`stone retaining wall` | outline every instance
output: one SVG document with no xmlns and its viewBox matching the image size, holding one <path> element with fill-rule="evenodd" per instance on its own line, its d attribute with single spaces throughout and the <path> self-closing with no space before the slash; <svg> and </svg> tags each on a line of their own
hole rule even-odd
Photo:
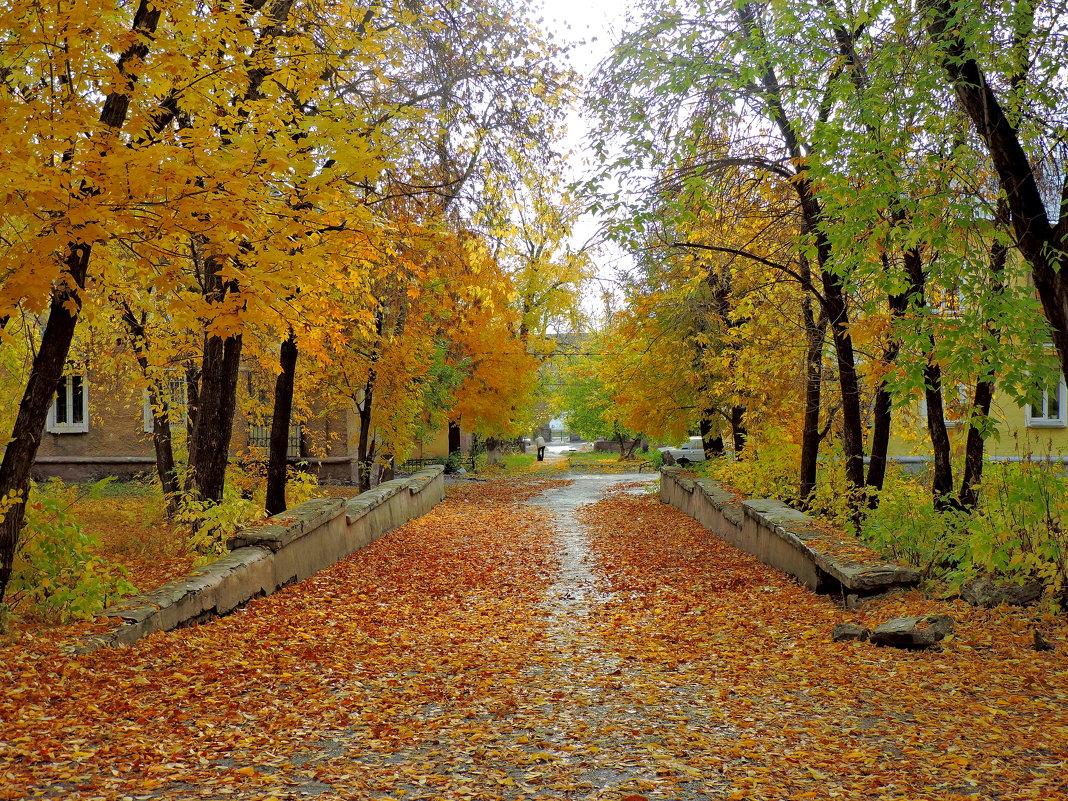
<svg viewBox="0 0 1068 801">
<path fill-rule="evenodd" d="M 662 469 L 660 501 L 673 505 L 737 548 L 752 554 L 765 563 L 789 574 L 808 587 L 819 592 L 836 592 L 861 596 L 876 594 L 896 587 L 916 585 L 920 578 L 919 571 L 884 561 L 873 551 L 855 539 L 827 532 L 806 514 L 773 499 L 745 499 L 712 480 L 685 477 L 681 468 L 667 467 Z"/>
<path fill-rule="evenodd" d="M 371 543 L 406 522 L 426 513 L 444 497 L 444 467 L 436 464 L 408 478 L 389 481 L 350 499 L 330 498 L 314 499 L 238 532 L 226 542 L 231 551 L 227 555 L 149 593 L 131 598 L 104 611 L 103 615 L 119 623 L 111 632 L 89 638 L 79 650 L 132 643 L 151 633 L 183 626 L 226 614 L 255 597 L 269 595 L 290 584 L 301 581 Z"/>
</svg>

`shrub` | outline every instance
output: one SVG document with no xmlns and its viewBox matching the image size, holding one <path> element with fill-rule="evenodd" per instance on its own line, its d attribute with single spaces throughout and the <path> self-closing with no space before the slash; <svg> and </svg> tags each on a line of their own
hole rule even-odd
<svg viewBox="0 0 1068 801">
<path fill-rule="evenodd" d="M 125 569 L 101 558 L 98 554 L 99 541 L 80 525 L 70 510 L 83 497 L 100 497 L 111 478 L 88 486 L 69 485 L 55 479 L 44 484 L 32 486 L 26 508 L 25 522 L 8 591 L 11 608 L 19 606 L 47 620 L 61 622 L 92 617 L 116 599 L 136 591 L 126 578 Z"/>
</svg>

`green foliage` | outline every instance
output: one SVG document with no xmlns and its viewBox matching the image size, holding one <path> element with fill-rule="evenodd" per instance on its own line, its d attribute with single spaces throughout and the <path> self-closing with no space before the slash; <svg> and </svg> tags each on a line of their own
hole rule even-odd
<svg viewBox="0 0 1068 801">
<path fill-rule="evenodd" d="M 883 490 L 880 494 L 878 508 L 870 512 L 863 525 L 862 534 L 864 540 L 890 559 L 917 567 L 928 577 L 948 575 L 955 567 L 957 554 L 961 554 L 968 525 L 968 514 L 954 512 L 940 513 L 935 510 L 929 486 L 920 477 L 903 475 L 898 471 L 892 471 L 887 477 Z"/>
<path fill-rule="evenodd" d="M 1018 464 L 990 465 L 982 490 L 982 512 L 969 521 L 967 535 L 958 554 L 959 572 L 962 577 L 983 573 L 1022 579 L 1032 578 L 1041 580 L 1050 590 L 1052 595 L 1063 599 L 1068 591 L 1068 480 L 1061 465 L 1043 462 L 1026 462 Z"/>
<path fill-rule="evenodd" d="M 288 469 L 288 476 L 286 488 L 287 505 L 291 507 L 295 506 L 318 496 L 319 483 L 318 478 L 312 473 L 290 465 Z"/>
<path fill-rule="evenodd" d="M 105 494 L 111 478 L 87 486 L 67 485 L 58 480 L 32 486 L 26 510 L 24 532 L 20 542 L 12 578 L 8 590 L 10 607 L 23 606 L 44 619 L 61 622 L 92 617 L 116 598 L 137 591 L 126 579 L 125 570 L 102 559 L 98 554 L 99 541 L 79 524 L 72 509 L 81 498 L 98 498 Z"/>
<path fill-rule="evenodd" d="M 937 511 L 933 505 L 929 474 L 909 475 L 891 465 L 876 507 L 867 511 L 860 533 L 861 538 L 890 559 L 917 567 L 927 578 L 947 581 L 956 586 L 981 575 L 1018 583 L 1039 579 L 1048 587 L 1050 596 L 1063 602 L 1068 588 L 1068 479 L 1061 465 L 1044 461 L 1016 463 L 987 463 L 977 511 Z M 797 499 L 794 471 L 796 467 L 796 448 L 772 439 L 749 451 L 739 461 L 713 460 L 699 467 L 702 472 L 734 486 L 751 497 L 773 497 L 796 505 Z M 829 447 L 820 471 L 820 480 L 810 502 L 810 514 L 844 528 L 852 527 L 843 463 Z"/>
<path fill-rule="evenodd" d="M 188 544 L 200 554 L 199 563 L 210 561 L 226 553 L 225 540 L 243 526 L 264 516 L 264 501 L 262 483 L 254 468 L 246 469 L 231 465 L 227 472 L 227 478 L 222 501 L 217 503 L 189 496 L 182 498 L 176 522 L 187 524 L 192 528 Z"/>
<path fill-rule="evenodd" d="M 533 453 L 514 453 L 512 454 L 506 454 L 503 458 L 503 464 L 506 471 L 511 472 L 523 472 L 528 470 L 536 463 L 536 455 Z"/>
</svg>

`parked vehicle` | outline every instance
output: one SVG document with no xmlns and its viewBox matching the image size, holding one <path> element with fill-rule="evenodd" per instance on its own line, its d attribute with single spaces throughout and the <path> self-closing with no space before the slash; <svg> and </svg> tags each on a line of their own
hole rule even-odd
<svg viewBox="0 0 1068 801">
<path fill-rule="evenodd" d="M 705 461 L 705 456 L 703 444 L 701 437 L 697 436 L 692 436 L 685 442 L 676 447 L 666 447 L 658 448 L 659 452 L 665 455 L 670 454 L 678 464 L 686 466 L 691 463 Z"/>
</svg>

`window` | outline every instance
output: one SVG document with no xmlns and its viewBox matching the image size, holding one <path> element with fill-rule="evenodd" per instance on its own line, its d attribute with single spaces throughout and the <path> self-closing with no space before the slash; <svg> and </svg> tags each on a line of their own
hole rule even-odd
<svg viewBox="0 0 1068 801">
<path fill-rule="evenodd" d="M 186 380 L 184 374 L 166 379 L 165 385 L 166 399 L 172 425 L 178 420 L 186 420 L 188 412 L 188 400 Z M 153 411 L 148 391 L 146 389 L 143 400 L 143 429 L 145 433 L 153 433 L 154 429 Z"/>
<path fill-rule="evenodd" d="M 1064 377 L 1061 376 L 1055 388 L 1047 388 L 1032 402 L 1025 406 L 1026 426 L 1031 427 L 1065 427 L 1068 422 L 1068 394 Z"/>
<path fill-rule="evenodd" d="M 89 431 L 88 420 L 87 389 L 84 377 L 80 375 L 65 375 L 60 379 L 52 405 L 49 411 L 46 426 L 47 431 L 51 433 L 85 433 Z"/>
<path fill-rule="evenodd" d="M 268 423 L 264 425 L 250 425 L 249 432 L 249 443 L 250 447 L 269 448 L 271 425 Z M 302 433 L 300 424 L 293 423 L 290 428 L 287 451 L 287 458 L 298 458 L 302 455 L 301 450 L 301 439 Z"/>
</svg>

